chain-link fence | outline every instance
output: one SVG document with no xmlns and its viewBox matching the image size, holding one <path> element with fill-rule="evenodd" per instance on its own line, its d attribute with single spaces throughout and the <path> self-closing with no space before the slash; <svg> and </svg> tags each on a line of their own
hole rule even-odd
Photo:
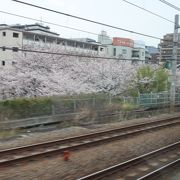
<svg viewBox="0 0 180 180">
<path fill-rule="evenodd" d="M 170 93 L 168 92 L 164 92 L 162 93 L 155 93 L 141 94 L 140 93 L 138 97 L 122 97 L 123 101 L 123 102 L 136 104 L 137 106 L 141 107 L 150 108 L 154 108 L 169 107 L 170 105 Z M 175 96 L 175 105 L 178 106 L 180 105 L 180 93 L 176 93 Z"/>
<path fill-rule="evenodd" d="M 92 95 L 88 97 L 88 94 L 86 97 L 82 96 L 70 97 L 48 97 L 38 98 L 20 99 L 8 100 L 0 101 L 0 121 L 9 120 L 15 120 L 20 119 L 37 117 L 46 116 L 57 116 L 63 119 L 66 117 L 77 119 L 86 119 L 87 122 L 90 119 L 96 119 L 102 117 L 107 117 L 111 116 L 112 117 L 118 116 L 123 113 L 124 118 L 128 113 L 136 113 L 141 110 L 141 111 L 146 110 L 152 108 L 156 109 L 160 108 L 164 108 L 169 109 L 170 103 L 170 96 L 168 92 L 162 92 L 164 93 L 159 93 L 141 94 L 137 97 L 112 96 L 110 95 L 95 95 L 97 96 Z M 180 105 L 180 94 L 176 94 L 176 106 Z"/>
</svg>

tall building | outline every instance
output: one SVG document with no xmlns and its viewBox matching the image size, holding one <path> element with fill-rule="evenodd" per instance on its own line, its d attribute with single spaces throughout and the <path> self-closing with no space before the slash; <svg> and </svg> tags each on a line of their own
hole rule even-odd
<svg viewBox="0 0 180 180">
<path fill-rule="evenodd" d="M 164 35 L 163 40 L 162 39 L 159 45 L 161 60 L 163 62 L 171 61 L 173 57 L 173 33 L 169 33 L 169 34 Z M 180 64 L 180 44 L 176 45 L 178 46 L 177 51 L 177 64 Z M 178 39 L 180 42 L 180 33 L 178 33 Z"/>
<path fill-rule="evenodd" d="M 14 25 L 12 25 L 0 24 L 0 48 L 1 46 L 0 53 L 0 68 L 6 68 L 12 67 L 13 64 L 19 62 L 14 62 L 14 56 L 18 53 L 22 53 L 19 49 L 27 48 L 34 45 L 43 47 L 47 47 L 52 45 L 56 47 L 60 47 L 65 50 L 72 53 L 85 53 L 95 55 L 99 55 L 101 56 L 106 55 L 106 47 L 96 42 L 90 42 L 78 40 L 68 39 L 60 37 L 58 33 L 52 32 L 48 26 L 45 26 L 41 24 L 19 25 L 20 24 Z M 8 50 L 8 48 L 12 48 L 12 51 Z"/>
</svg>

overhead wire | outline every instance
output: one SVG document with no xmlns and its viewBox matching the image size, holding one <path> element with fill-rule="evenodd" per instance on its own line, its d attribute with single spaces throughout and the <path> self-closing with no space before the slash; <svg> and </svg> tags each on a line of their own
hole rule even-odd
<svg viewBox="0 0 180 180">
<path fill-rule="evenodd" d="M 175 5 L 174 5 L 171 3 L 165 0 L 158 0 L 161 2 L 167 5 L 172 8 L 178 10 L 176 11 L 180 11 L 180 8 Z"/>
<path fill-rule="evenodd" d="M 171 23 L 175 24 L 174 21 L 168 19 L 162 16 L 147 9 L 145 9 L 145 8 L 135 4 L 126 0 L 121 0 L 131 5 L 136 7 L 149 13 L 155 16 L 167 21 Z"/>
<path fill-rule="evenodd" d="M 86 31 L 84 30 L 71 27 L 62 25 L 55 23 L 54 23 L 47 21 L 41 20 L 34 18 L 25 16 L 12 13 L 0 10 L 0 13 L 6 14 L 22 18 L 35 21 L 44 23 L 52 25 L 57 26 L 64 28 L 65 28 L 77 31 L 90 34 L 94 35 L 98 35 L 98 33 L 90 32 L 91 31 Z"/>
<path fill-rule="evenodd" d="M 41 8 L 45 10 L 46 10 L 58 13 L 65 15 L 72 16 L 70 17 L 78 18 L 82 20 L 84 20 L 95 23 L 103 25 L 104 24 L 106 26 L 110 26 L 112 25 L 108 25 L 103 23 L 98 22 L 83 18 L 68 14 L 67 14 L 57 11 L 49 9 L 35 5 L 31 4 L 16 0 L 11 0 L 13 1 L 25 4 L 25 5 L 29 5 L 34 7 Z M 90 32 L 70 27 L 61 25 L 54 23 L 49 22 L 47 21 L 43 21 L 45 23 L 54 25 L 62 27 L 71 29 L 79 31 L 88 33 L 96 35 L 100 35 L 99 34 Z M 15 16 L 23 18 L 26 18 L 32 20 L 36 20 L 37 22 L 37 19 L 24 16 L 15 14 L 13 13 L 9 13 L 4 11 L 0 11 L 0 12 Z M 75 54 L 77 55 L 68 54 L 58 53 L 60 55 L 64 55 L 79 56 L 79 55 Z M 31 49 L 31 52 L 48 53 L 47 52 L 33 51 Z M 143 35 L 154 38 L 154 36 L 143 34 Z M 138 34 L 137 33 L 138 32 L 135 32 L 128 30 L 126 31 L 134 33 Z M 79 57 L 93 57 L 91 56 L 86 56 L 82 55 Z M 156 39 L 163 40 L 163 39 L 156 37 L 155 37 Z M 107 58 L 110 59 L 118 59 L 119 61 L 119 58 Z M 27 50 L 20 49 L 18 50 L 25 51 L 29 51 Z M 115 27 L 113 26 L 112 27 L 120 29 L 118 28 L 120 27 Z M 98 55 L 96 58 L 100 58 Z M 126 2 L 128 1 L 124 0 L 122 0 Z M 140 34 L 142 33 L 138 33 L 139 34 Z M 137 44 L 139 43 L 134 43 Z M 104 58 L 106 57 L 101 57 Z M 42 20 L 40 21 L 42 22 Z M 141 43 L 140 45 L 142 45 Z M 131 58 L 130 60 L 132 60 Z M 56 54 L 57 56 L 57 53 Z"/>
<path fill-rule="evenodd" d="M 75 28 L 68 26 L 66 26 L 55 23 L 47 21 L 41 20 L 34 18 L 21 15 L 8 12 L 0 10 L 0 13 L 7 14 L 12 16 L 16 16 L 17 17 L 26 19 L 31 20 L 42 23 L 46 23 L 47 24 L 52 25 L 63 28 L 70 29 L 76 31 L 85 33 L 99 36 L 104 36 L 104 35 L 88 31 L 81 29 Z M 136 42 L 135 44 L 138 45 L 143 45 L 145 44 L 139 43 Z M 110 37 L 108 38 L 114 38 L 112 37 L 108 36 Z"/>
<path fill-rule="evenodd" d="M 144 62 L 144 60 L 131 59 L 121 58 L 109 57 L 103 56 L 105 57 L 101 56 L 86 55 L 88 54 L 85 55 L 81 54 L 63 53 L 53 52 L 46 51 L 34 50 L 27 49 L 17 48 L 16 49 L 12 47 L 9 47 L 1 46 L 0 49 L 7 50 L 12 50 L 12 51 L 16 50 L 17 53 L 18 51 L 25 52 L 35 53 L 44 54 L 57 55 L 66 56 L 79 57 L 90 58 L 105 59 L 116 60 L 131 61 L 137 61 Z"/>
<path fill-rule="evenodd" d="M 101 22 L 100 22 L 93 20 L 82 17 L 77 16 L 70 14 L 54 10 L 44 7 L 32 4 L 25 2 L 24 2 L 17 0 L 12 0 L 12 1 L 26 5 L 34 7 L 48 11 L 59 14 L 73 18 L 81 20 L 92 23 L 104 26 L 115 29 L 120 30 L 131 33 L 139 35 L 146 37 L 152 38 L 154 39 L 163 40 L 159 37 L 157 37 L 152 35 L 146 34 L 139 32 L 134 31 L 132 30 L 126 29 L 112 25 Z"/>
</svg>

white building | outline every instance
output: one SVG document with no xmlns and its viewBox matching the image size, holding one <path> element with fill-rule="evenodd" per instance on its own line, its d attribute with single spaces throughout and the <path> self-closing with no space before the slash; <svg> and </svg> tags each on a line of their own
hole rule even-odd
<svg viewBox="0 0 180 180">
<path fill-rule="evenodd" d="M 106 45 L 107 49 L 107 53 L 109 57 L 113 57 L 121 59 L 125 59 L 135 61 L 140 61 L 145 62 L 145 45 L 143 46 L 138 46 L 137 43 L 136 45 L 132 39 L 127 38 L 113 37 L 113 39 L 110 38 L 105 31 L 102 31 L 101 34 L 98 35 L 98 42 L 100 42 L 102 44 Z"/>
<path fill-rule="evenodd" d="M 115 57 L 121 59 L 131 59 L 132 55 L 132 48 L 130 47 L 120 46 L 108 45 L 107 47 L 108 51 L 108 55 L 111 57 Z"/>
<path fill-rule="evenodd" d="M 93 42 L 85 42 L 78 40 L 68 39 L 59 37 L 59 34 L 52 32 L 48 26 L 44 26 L 40 24 L 22 25 L 11 25 L 11 26 L 4 24 L 0 24 L 0 68 L 8 68 L 12 67 L 13 63 L 17 63 L 19 62 L 14 62 L 14 55 L 17 53 L 21 53 L 23 52 L 17 50 L 21 49 L 28 48 L 28 46 L 37 45 L 43 47 L 53 46 L 62 47 L 62 49 L 64 49 L 68 52 L 81 54 L 82 53 L 90 54 L 98 56 L 103 56 L 107 54 L 105 46 L 100 44 L 101 43 Z M 12 48 L 12 50 L 8 50 L 8 48 Z"/>
<path fill-rule="evenodd" d="M 135 60 L 140 60 L 145 61 L 145 49 L 143 48 L 133 48 L 132 51 L 132 59 Z"/>
<path fill-rule="evenodd" d="M 1 25 L 0 28 L 0 48 L 1 46 L 0 53 L 0 59 L 1 67 L 5 66 L 10 67 L 13 63 L 13 57 L 14 53 L 17 53 L 19 47 L 22 47 L 22 43 L 23 35 L 21 31 L 16 29 L 13 29 L 4 25 Z M 13 48 L 13 51 L 7 50 L 6 47 L 11 48 Z"/>
</svg>

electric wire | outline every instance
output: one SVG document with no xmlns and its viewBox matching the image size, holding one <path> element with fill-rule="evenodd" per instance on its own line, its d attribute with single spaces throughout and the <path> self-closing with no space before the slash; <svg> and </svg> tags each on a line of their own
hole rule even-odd
<svg viewBox="0 0 180 180">
<path fill-rule="evenodd" d="M 35 53 L 44 54 L 57 55 L 64 56 L 79 57 L 90 58 L 105 59 L 115 60 L 130 61 L 137 61 L 144 62 L 145 60 L 134 59 L 118 58 L 111 57 L 101 56 L 86 55 L 80 54 L 78 54 L 65 53 L 51 52 L 45 51 L 33 50 L 27 49 L 17 48 L 2 46 L 1 45 L 0 49 L 3 49 L 3 51 L 8 50 L 12 50 L 12 51 L 16 50 L 15 52 L 21 51 L 22 52 L 26 52 Z"/>
<path fill-rule="evenodd" d="M 66 26 L 55 23 L 47 21 L 41 20 L 34 18 L 21 15 L 8 12 L 0 10 L 0 14 L 1 13 L 17 17 L 25 19 L 32 20 L 37 22 L 44 23 L 51 25 L 54 25 L 55 26 L 64 28 L 69 29 L 76 31 L 85 33 L 99 36 L 104 36 L 104 35 L 88 31 L 80 29 L 75 28 L 68 26 Z M 143 45 L 145 44 L 135 42 L 136 45 Z M 114 38 L 112 37 L 108 36 L 110 37 L 108 38 Z"/>
<path fill-rule="evenodd" d="M 47 24 L 61 27 L 77 31 L 90 34 L 95 35 L 100 35 L 98 33 L 90 32 L 91 31 L 86 31 L 84 30 L 71 27 L 62 25 L 55 23 L 54 23 L 47 21 L 41 20 L 34 18 L 25 16 L 12 13 L 0 10 L 0 13 L 6 14 L 14 16 L 21 18 L 22 18 L 35 21 L 40 22 L 46 23 Z"/>
<path fill-rule="evenodd" d="M 160 18 L 169 22 L 175 24 L 174 21 L 168 19 L 160 15 L 149 10 L 135 4 L 126 0 L 121 0 L 131 5 L 136 7 L 149 13 Z"/>
<path fill-rule="evenodd" d="M 26 5 L 41 9 L 55 13 L 59 14 L 73 18 L 81 20 L 92 23 L 104 26 L 115 29 L 124 31 L 135 34 L 140 35 L 146 37 L 152 38 L 154 39 L 163 40 L 159 37 L 158 37 L 151 35 L 146 34 L 138 32 L 132 30 L 126 29 L 112 25 L 107 24 L 102 22 L 100 22 L 93 20 L 77 16 L 71 14 L 65 13 L 58 11 L 54 10 L 44 7 L 28 3 L 17 0 L 12 0 L 12 1 Z"/>
<path fill-rule="evenodd" d="M 167 1 L 163 0 L 158 0 L 161 2 L 167 5 L 172 8 L 178 10 L 176 11 L 180 11 L 180 8 Z"/>
</svg>

